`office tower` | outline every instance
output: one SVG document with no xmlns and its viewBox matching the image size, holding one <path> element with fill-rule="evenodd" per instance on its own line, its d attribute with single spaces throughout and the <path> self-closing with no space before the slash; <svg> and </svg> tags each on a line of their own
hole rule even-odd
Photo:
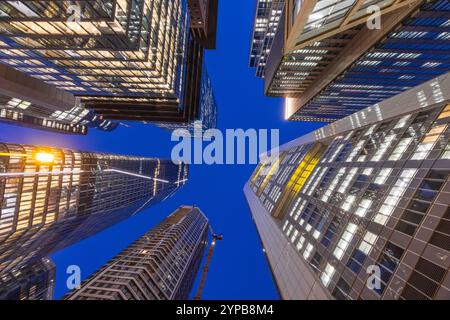
<svg viewBox="0 0 450 320">
<path fill-rule="evenodd" d="M 254 21 L 254 26 L 250 54 L 250 67 L 256 68 L 256 75 L 261 78 L 264 78 L 264 72 L 267 61 L 279 23 L 281 15 L 284 9 L 285 0 L 257 0 L 256 11 Z"/>
<path fill-rule="evenodd" d="M 59 133 L 87 135 L 87 127 L 79 124 L 71 125 L 57 121 L 45 119 L 33 116 L 27 115 L 23 113 L 13 110 L 7 109 L 0 109 L 0 122 L 11 124 L 42 130 L 54 132 Z"/>
<path fill-rule="evenodd" d="M 444 47 L 449 44 L 448 36 L 450 25 L 448 15 L 450 8 L 448 1 L 435 0 L 431 1 L 339 1 L 335 0 L 315 1 L 285 0 L 284 10 L 278 22 L 278 27 L 268 53 L 264 53 L 268 58 L 257 68 L 264 68 L 265 95 L 287 98 L 285 109 L 285 119 L 297 121 L 309 121 L 332 122 L 387 99 L 450 71 Z M 272 21 L 265 19 L 264 24 L 256 17 L 255 30 L 268 30 Z M 269 31 L 265 37 L 269 39 L 273 33 Z"/>
<path fill-rule="evenodd" d="M 103 119 L 80 105 L 80 101 L 72 95 L 6 66 L 0 64 L 0 122 L 60 133 L 86 135 L 89 127 L 105 131 L 111 131 L 117 128 L 118 123 Z M 3 57 L 0 48 L 0 62 L 7 61 L 5 57 Z"/>
<path fill-rule="evenodd" d="M 207 219 L 197 207 L 182 206 L 120 253 L 82 283 L 80 289 L 76 289 L 66 295 L 65 300 L 185 300 L 189 297 L 207 245 L 209 224 Z"/>
<path fill-rule="evenodd" d="M 278 160 L 260 164 L 245 188 L 245 194 L 282 299 L 450 299 L 450 265 L 447 258 L 450 252 L 450 208 L 450 74 L 446 74 L 424 84 L 301 137 L 281 147 Z"/>
<path fill-rule="evenodd" d="M 170 161 L 161 159 L 96 153 L 47 147 L 0 143 L 0 274 L 19 268 L 23 264 L 34 261 L 94 234 L 169 197 L 187 182 L 187 167 L 184 163 L 174 164 Z"/>
<path fill-rule="evenodd" d="M 37 261 L 33 264 L 27 265 L 0 277 L 0 300 L 52 300 L 53 298 L 55 273 L 55 264 L 47 257 Z"/>
<path fill-rule="evenodd" d="M 0 7 L 0 46 L 1 62 L 57 90 L 63 91 L 71 99 L 77 99 L 82 107 L 92 111 L 104 120 L 123 120 L 161 123 L 189 124 L 200 118 L 202 108 L 200 94 L 202 82 L 209 79 L 202 77 L 204 49 L 215 49 L 218 0 L 191 0 L 155 1 L 131 0 L 121 1 L 103 0 L 99 1 L 61 1 L 44 3 L 37 1 L 1 2 Z"/>
</svg>

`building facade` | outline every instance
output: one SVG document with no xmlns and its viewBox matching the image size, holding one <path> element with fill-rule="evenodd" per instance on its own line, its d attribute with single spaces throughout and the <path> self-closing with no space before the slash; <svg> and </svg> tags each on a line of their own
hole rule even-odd
<svg viewBox="0 0 450 320">
<path fill-rule="evenodd" d="M 65 300 L 188 300 L 207 245 L 209 225 L 208 220 L 198 208 L 194 207 L 182 206 L 111 260 L 82 283 L 80 289 L 76 289 L 65 296 Z"/>
<path fill-rule="evenodd" d="M 156 1 L 130 0 L 124 1 L 107 0 L 103 1 L 63 1 L 44 3 L 33 1 L 1 2 L 0 7 L 0 62 L 49 86 L 79 100 L 80 106 L 93 112 L 104 120 L 187 123 L 194 122 L 202 109 L 200 96 L 204 48 L 215 48 L 217 17 L 217 0 L 192 0 Z"/>
<path fill-rule="evenodd" d="M 105 131 L 111 131 L 117 128 L 118 123 L 104 119 L 83 107 L 78 99 L 72 94 L 59 89 L 38 79 L 32 77 L 22 72 L 16 70 L 8 66 L 0 64 L 0 121 L 21 126 L 30 127 L 36 129 L 68 134 L 75 134 L 86 135 L 89 127 Z M 7 57 L 3 55 L 0 48 L 0 62 L 7 61 Z"/>
<path fill-rule="evenodd" d="M 450 234 L 448 226 L 450 217 L 450 74 L 446 74 L 424 84 L 306 135 L 281 147 L 278 160 L 260 164 L 245 188 L 245 193 L 267 257 L 282 298 L 293 299 L 450 299 Z"/>
<path fill-rule="evenodd" d="M 169 197 L 186 183 L 188 171 L 185 163 L 174 164 L 170 161 L 152 158 L 104 154 L 46 147 L 0 143 L 0 202 L 1 206 L 0 221 L 0 273 L 6 272 L 68 246 L 94 234 Z"/>
<path fill-rule="evenodd" d="M 249 66 L 256 69 L 256 76 L 264 79 L 264 72 L 269 53 L 270 53 L 275 34 L 278 29 L 280 18 L 284 9 L 284 0 L 258 0 L 256 10 L 254 22 L 254 26 L 251 47 L 250 59 Z"/>
<path fill-rule="evenodd" d="M 53 300 L 55 277 L 55 264 L 47 257 L 33 263 L 33 264 L 24 266 L 4 275 L 0 276 L 0 300 Z"/>
<path fill-rule="evenodd" d="M 435 0 L 431 1 L 339 1 L 335 0 L 313 1 L 290 0 L 285 2 L 284 9 L 264 67 L 266 95 L 289 98 L 286 104 L 286 119 L 297 121 L 333 122 L 414 87 L 450 71 L 445 49 L 449 44 L 450 21 L 448 15 L 450 8 L 448 1 Z"/>
</svg>

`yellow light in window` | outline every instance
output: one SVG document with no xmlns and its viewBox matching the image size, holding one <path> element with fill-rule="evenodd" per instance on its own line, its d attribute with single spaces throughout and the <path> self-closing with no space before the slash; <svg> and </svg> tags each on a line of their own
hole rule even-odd
<svg viewBox="0 0 450 320">
<path fill-rule="evenodd" d="M 37 162 L 49 164 L 47 163 L 53 163 L 54 161 L 54 155 L 50 153 L 42 152 L 40 152 L 35 154 L 35 159 Z"/>
</svg>

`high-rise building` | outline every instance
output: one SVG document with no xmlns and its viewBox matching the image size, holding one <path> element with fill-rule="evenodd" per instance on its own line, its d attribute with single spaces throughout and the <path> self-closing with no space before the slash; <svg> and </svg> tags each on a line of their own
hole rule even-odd
<svg viewBox="0 0 450 320">
<path fill-rule="evenodd" d="M 258 0 L 257 2 L 251 47 L 250 60 L 250 67 L 256 68 L 256 75 L 259 77 L 264 78 L 264 72 L 267 61 L 276 32 L 278 29 L 280 18 L 284 9 L 284 4 L 285 0 Z"/>
<path fill-rule="evenodd" d="M 64 149 L 4 143 L 0 144 L 0 274 L 17 268 L 26 263 L 36 260 L 94 234 L 169 197 L 187 182 L 187 164 L 175 164 L 168 160 L 130 156 L 103 154 Z"/>
<path fill-rule="evenodd" d="M 309 121 L 332 122 L 396 95 L 450 71 L 450 66 L 447 62 L 445 47 L 449 45 L 450 20 L 448 16 L 450 9 L 448 1 L 434 0 L 372 1 L 334 0 L 312 1 L 290 0 L 284 2 L 284 9 L 279 19 L 276 33 L 267 32 L 265 39 L 274 36 L 268 52 L 264 52 L 264 63 L 257 65 L 259 69 L 264 68 L 265 95 L 287 98 L 285 115 L 286 119 L 297 121 Z M 255 32 L 270 29 L 270 25 L 274 23 L 269 19 L 258 20 L 258 15 L 255 22 Z M 259 56 L 252 51 L 251 58 Z M 269 1 L 259 2 L 269 6 Z"/>
<path fill-rule="evenodd" d="M 24 266 L 4 275 L 0 276 L 0 300 L 52 300 L 53 298 L 55 279 L 55 266 L 51 260 L 47 256 L 30 265 Z"/>
<path fill-rule="evenodd" d="M 207 245 L 209 228 L 208 220 L 197 207 L 182 206 L 156 226 L 149 231 L 107 263 L 82 283 L 80 289 L 75 289 L 64 297 L 68 300 L 184 300 L 188 299 L 201 263 Z"/>
<path fill-rule="evenodd" d="M 210 49 L 215 48 L 218 4 L 218 0 L 194 0 L 152 1 L 134 0 L 119 1 L 107 0 L 74 2 L 69 0 L 45 3 L 30 1 L 0 2 L 0 62 L 66 94 L 68 99 L 79 101 L 79 105 L 73 105 L 65 111 L 78 106 L 92 110 L 97 116 L 107 120 L 126 120 L 146 122 L 188 124 L 199 119 L 203 109 L 201 95 L 202 81 L 210 81 L 203 77 L 203 52 L 205 48 Z"/>
<path fill-rule="evenodd" d="M 424 84 L 301 137 L 281 147 L 278 159 L 261 163 L 245 187 L 245 194 L 282 299 L 450 299 L 450 229 L 450 74 L 446 74 Z"/>
<path fill-rule="evenodd" d="M 75 134 L 86 135 L 89 128 L 94 128 L 105 131 L 111 131 L 117 128 L 118 123 L 103 119 L 80 105 L 80 101 L 71 94 L 53 87 L 39 80 L 4 65 L 0 65 L 0 122 L 29 127 L 36 129 L 68 134 Z M 2 61 L 1 50 L 0 48 L 0 62 Z"/>
</svg>

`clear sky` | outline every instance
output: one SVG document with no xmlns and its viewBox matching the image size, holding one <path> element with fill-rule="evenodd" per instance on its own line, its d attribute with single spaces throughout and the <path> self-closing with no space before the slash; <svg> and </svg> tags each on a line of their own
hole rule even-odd
<svg viewBox="0 0 450 320">
<path fill-rule="evenodd" d="M 56 290 L 55 298 L 59 298 L 65 291 L 66 269 L 68 265 L 80 265 L 83 278 L 87 277 L 111 258 L 181 205 L 197 205 L 209 218 L 216 232 L 224 234 L 224 240 L 217 245 L 206 284 L 203 299 L 277 299 L 277 294 L 242 190 L 254 169 L 255 165 L 191 165 L 189 182 L 170 199 L 122 222 L 92 237 L 52 255 L 57 267 Z M 255 76 L 254 70 L 248 67 L 249 51 L 256 0 L 220 0 L 217 50 L 207 52 L 206 60 L 219 108 L 219 128 L 223 130 L 240 128 L 279 129 L 282 144 L 322 126 L 318 123 L 288 122 L 284 120 L 283 100 L 263 97 L 263 81 Z M 0 124 L 0 142 L 9 142 L 56 146 L 83 150 L 155 157 L 170 158 L 171 149 L 176 144 L 170 141 L 170 133 L 149 125 L 133 124 L 131 128 L 121 127 L 109 134 L 92 129 L 87 137 L 63 135 Z"/>
</svg>

